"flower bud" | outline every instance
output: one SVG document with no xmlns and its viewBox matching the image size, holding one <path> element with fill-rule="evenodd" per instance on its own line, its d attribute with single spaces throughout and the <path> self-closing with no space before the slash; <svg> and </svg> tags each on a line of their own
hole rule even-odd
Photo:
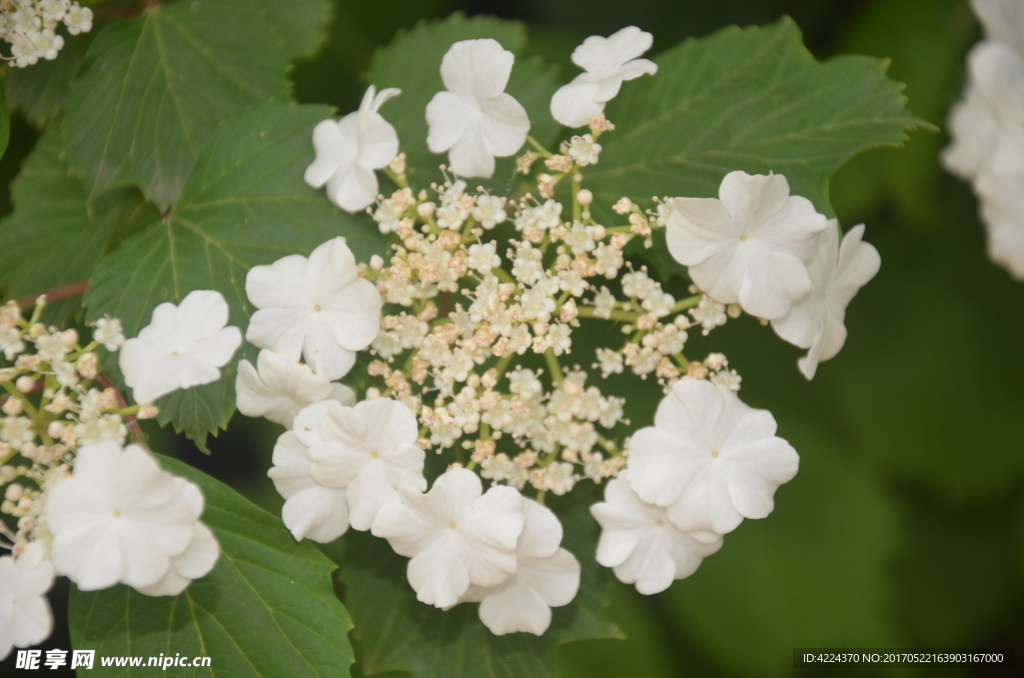
<svg viewBox="0 0 1024 678">
<path fill-rule="evenodd" d="M 580 204 L 585 206 L 590 205 L 593 201 L 593 193 L 588 189 L 581 189 L 577 195 L 577 199 Z"/>
</svg>

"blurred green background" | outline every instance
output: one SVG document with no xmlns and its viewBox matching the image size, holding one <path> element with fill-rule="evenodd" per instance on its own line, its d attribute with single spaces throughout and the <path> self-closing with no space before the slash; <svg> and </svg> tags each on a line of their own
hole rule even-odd
<svg viewBox="0 0 1024 678">
<path fill-rule="evenodd" d="M 743 400 L 774 412 L 780 431 L 802 454 L 801 472 L 780 490 L 770 519 L 745 522 L 695 574 L 658 596 L 644 597 L 617 583 L 613 592 L 613 613 L 630 637 L 623 641 L 590 641 L 564 646 L 561 656 L 565 676 L 791 676 L 793 647 L 1016 647 L 1018 668 L 1024 666 L 1024 291 L 1024 286 L 988 262 L 976 202 L 967 186 L 945 174 L 936 162 L 946 135 L 917 131 L 905 148 L 872 151 L 856 158 L 832 180 L 831 199 L 844 227 L 866 222 L 866 238 L 882 252 L 882 272 L 855 299 L 848 312 L 849 339 L 844 350 L 807 384 L 795 368 L 798 351 L 748 319 L 726 325 L 714 343 L 743 375 Z M 566 80 L 575 74 L 568 55 L 583 38 L 634 24 L 655 34 L 654 52 L 732 24 L 766 23 L 788 13 L 804 31 L 806 44 L 819 59 L 848 52 L 892 59 L 890 77 L 905 83 L 912 113 L 941 127 L 963 87 L 965 53 L 981 35 L 965 0 L 599 0 L 573 1 L 339 0 L 330 42 L 316 59 L 298 65 L 292 73 L 300 100 L 332 102 L 343 112 L 356 108 L 364 87 L 360 78 L 375 48 L 422 18 L 444 16 L 456 9 L 522 20 L 529 25 L 532 51 L 561 66 Z M 272 511 L 281 503 L 264 476 L 277 429 L 239 416 L 208 457 L 166 431 L 150 430 L 154 447 L 170 451 L 231 484 Z M 35 139 L 30 126 L 15 118 L 10 149 L 0 168 L 4 190 Z M 986 669 L 895 669 L 897 675 L 1021 676 Z M 68 648 L 61 622 L 49 646 Z M 10 210 L 4 193 L 0 210 Z"/>
</svg>

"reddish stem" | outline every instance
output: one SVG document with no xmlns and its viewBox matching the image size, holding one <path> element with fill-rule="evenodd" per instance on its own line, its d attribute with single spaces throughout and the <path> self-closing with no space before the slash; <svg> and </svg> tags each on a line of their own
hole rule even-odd
<svg viewBox="0 0 1024 678">
<path fill-rule="evenodd" d="M 83 281 L 54 288 L 39 294 L 25 296 L 15 301 L 21 309 L 33 308 L 39 296 L 46 295 L 48 303 L 49 302 L 83 295 L 89 286 L 89 281 Z"/>
</svg>

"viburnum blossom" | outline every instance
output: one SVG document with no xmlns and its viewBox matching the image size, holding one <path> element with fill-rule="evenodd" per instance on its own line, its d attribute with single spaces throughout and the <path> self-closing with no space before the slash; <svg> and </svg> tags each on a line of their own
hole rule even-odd
<svg viewBox="0 0 1024 678">
<path fill-rule="evenodd" d="M 201 578 L 210 572 L 218 560 L 221 548 L 211 530 L 199 520 L 204 510 L 205 500 L 199 488 L 194 484 L 180 477 L 174 477 L 177 494 L 177 499 L 188 508 L 194 520 L 192 525 L 193 535 L 184 551 L 171 558 L 170 566 L 162 578 L 150 586 L 143 586 L 138 589 L 141 593 L 152 596 L 174 596 L 180 593 L 195 579 Z"/>
<path fill-rule="evenodd" d="M 743 518 L 765 518 L 774 508 L 773 496 L 777 487 L 793 478 L 797 472 L 799 459 L 794 449 L 784 440 L 775 436 L 776 424 L 770 412 L 750 408 L 732 391 L 703 380 L 685 378 L 678 381 L 657 408 L 654 426 L 641 429 L 631 439 L 628 482 L 643 501 L 667 508 L 668 517 L 676 527 L 685 532 L 708 531 L 724 534 L 736 528 Z"/>
<path fill-rule="evenodd" d="M 686 578 L 695 572 L 704 558 L 717 552 L 724 543 L 721 535 L 708 531 L 684 532 L 673 524 L 664 508 L 643 501 L 631 488 L 624 478 L 610 480 L 605 489 L 605 501 L 591 506 L 591 513 L 602 528 L 596 558 L 601 565 L 611 567 L 619 580 L 628 584 L 634 584 L 638 592 L 647 595 L 658 593 L 668 588 L 674 580 Z"/>
<path fill-rule="evenodd" d="M 472 585 L 459 602 L 480 602 L 479 617 L 492 633 L 498 636 L 522 631 L 542 636 L 551 624 L 551 608 L 567 605 L 574 599 L 580 584 L 580 564 L 573 554 L 559 547 L 563 536 L 562 525 L 552 511 L 532 500 L 523 498 L 523 510 L 526 520 L 516 546 L 517 571 L 502 583 L 489 588 Z"/>
<path fill-rule="evenodd" d="M 772 321 L 772 326 L 780 337 L 797 346 L 810 349 L 807 355 L 799 360 L 800 369 L 807 379 L 813 379 L 819 362 L 832 358 L 839 352 L 845 342 L 847 332 L 844 323 L 846 307 L 859 290 L 878 273 L 881 261 L 878 252 L 872 245 L 862 242 L 864 226 L 859 225 L 851 229 L 840 241 L 838 220 L 830 220 L 827 227 L 820 236 L 818 250 L 807 266 L 811 281 L 811 291 L 794 303 L 786 315 Z"/>
<path fill-rule="evenodd" d="M 666 234 L 669 250 L 675 259 L 688 267 L 693 282 L 716 301 L 726 303 L 738 302 L 749 314 L 768 319 L 780 318 L 787 313 L 791 304 L 810 290 L 811 282 L 805 263 L 814 254 L 818 236 L 825 228 L 826 220 L 806 198 L 790 195 L 788 180 L 782 175 L 749 175 L 740 170 L 726 175 L 720 186 L 718 198 L 677 198 L 673 201 Z"/>
<path fill-rule="evenodd" d="M 229 311 L 227 303 L 219 292 L 206 290 L 188 293 L 179 306 L 165 302 L 154 309 L 151 323 L 139 332 L 138 337 L 126 341 L 120 352 L 119 362 L 126 384 L 133 389 L 133 396 L 137 403 L 148 403 L 171 392 L 213 382 L 220 378 L 220 368 L 228 362 L 241 344 L 242 336 L 238 327 L 227 326 Z"/>
<path fill-rule="evenodd" d="M 1024 174 L 1006 175 L 987 173 L 977 179 L 974 185 L 975 190 L 981 200 L 981 213 L 988 230 L 988 250 L 990 258 L 995 262 L 1006 267 L 1015 278 L 1024 281 L 1024 189 Z"/>
<path fill-rule="evenodd" d="M 513 488 L 497 486 L 483 493 L 479 476 L 465 469 L 456 467 L 449 470 L 435 481 L 429 492 L 422 494 L 405 488 L 402 493 L 404 501 L 382 507 L 372 526 L 372 534 L 386 539 L 397 553 L 411 558 L 407 570 L 408 579 L 420 601 L 444 609 L 454 606 L 472 584 L 484 587 L 497 586 L 515 572 L 517 567 L 516 546 L 525 521 L 522 496 Z"/>
<path fill-rule="evenodd" d="M 381 301 L 372 284 L 360 278 L 355 259 L 344 238 L 338 237 L 317 247 L 308 258 L 298 255 L 291 255 L 278 260 L 271 265 L 251 267 L 246 280 L 246 294 L 257 310 L 251 319 L 245 338 L 260 348 L 274 350 L 287 360 L 298 361 L 302 356 L 315 373 L 329 380 L 337 379 L 345 375 L 353 365 L 356 351 L 366 348 L 378 333 Z"/>
<path fill-rule="evenodd" d="M 57 572 L 68 577 L 83 591 L 99 590 L 120 582 L 141 590 L 155 585 L 165 577 L 175 557 L 183 555 L 195 538 L 195 516 L 187 498 L 183 498 L 173 476 L 160 468 L 152 456 L 135 444 L 123 448 L 109 441 L 79 449 L 71 478 L 61 481 L 50 490 L 45 505 L 45 520 L 53 538 L 51 556 Z"/>
<path fill-rule="evenodd" d="M 13 647 L 26 648 L 40 643 L 50 636 L 53 628 L 53 616 L 46 595 L 54 583 L 54 570 L 41 544 L 35 543 L 26 546 L 16 558 L 9 556 L 0 557 L 0 662 L 9 655 Z"/>
<path fill-rule="evenodd" d="M 572 53 L 572 61 L 585 71 L 568 84 L 561 87 L 552 98 L 550 109 L 553 117 L 559 122 L 569 127 L 581 127 L 602 113 L 607 102 L 617 95 L 623 82 L 637 78 L 645 74 L 654 75 L 657 71 L 657 65 L 646 59 L 637 58 L 651 48 L 653 36 L 631 25 L 608 37 L 590 36 Z"/>
<path fill-rule="evenodd" d="M 308 455 L 308 447 L 301 442 L 294 431 L 289 431 L 279 437 L 273 452 L 273 467 L 267 472 L 277 490 L 286 499 L 282 512 L 282 520 L 297 541 L 306 538 L 322 543 L 330 543 L 346 532 L 349 526 L 348 506 L 344 488 L 327 487 L 319 484 L 311 475 L 311 462 Z M 296 418 L 296 425 L 302 429 L 307 436 L 318 434 L 320 425 L 326 412 L 333 404 L 329 401 L 324 401 L 307 407 Z"/>
<path fill-rule="evenodd" d="M 406 487 L 422 492 L 428 486 L 423 474 L 425 451 L 416 445 L 418 428 L 415 416 L 404 404 L 388 398 L 376 398 L 348 408 L 334 402 L 325 408 L 319 425 L 314 431 L 305 426 L 296 426 L 295 433 L 301 443 L 308 446 L 311 476 L 319 484 L 328 487 L 345 488 L 352 528 L 364 531 L 370 528 L 378 512 L 386 504 L 400 502 L 399 489 Z"/>
<path fill-rule="evenodd" d="M 57 31 L 62 23 L 71 36 L 90 31 L 92 27 L 92 10 L 70 0 L 7 0 L 0 3 L 0 38 L 11 45 L 11 57 L 3 60 L 21 69 L 36 64 L 39 59 L 54 60 L 66 41 Z"/>
<path fill-rule="evenodd" d="M 971 6 L 983 25 L 987 39 L 1008 44 L 1014 47 L 1024 55 L 1024 8 L 1018 0 L 970 0 Z"/>
<path fill-rule="evenodd" d="M 525 142 L 530 123 L 526 111 L 518 101 L 504 91 L 512 70 L 514 55 L 492 39 L 456 41 L 445 55 L 441 64 L 441 74 L 446 90 L 436 94 L 427 106 L 426 117 L 429 127 L 427 145 L 433 153 L 449 152 L 449 160 L 452 170 L 462 177 L 490 177 L 494 172 L 494 158 L 514 155 Z"/>
<path fill-rule="evenodd" d="M 398 88 L 386 88 L 378 93 L 372 84 L 367 90 L 358 110 L 343 117 L 340 121 L 324 120 L 315 127 L 313 133 L 313 144 L 316 151 L 316 160 L 305 170 L 305 181 L 315 189 L 327 185 L 327 194 L 332 203 L 350 212 L 362 210 L 373 202 L 378 192 L 378 181 L 374 170 L 386 167 L 397 156 L 399 147 L 396 130 L 378 112 L 382 104 L 401 93 Z"/>
<path fill-rule="evenodd" d="M 332 383 L 325 378 L 312 372 L 305 364 L 290 360 L 273 351 L 264 350 L 259 353 L 255 369 L 247 360 L 240 361 L 236 381 L 236 401 L 239 412 L 251 417 L 262 417 L 290 428 L 297 413 L 305 407 L 319 401 L 331 399 L 348 406 L 355 403 L 355 393 L 344 384 Z"/>
</svg>

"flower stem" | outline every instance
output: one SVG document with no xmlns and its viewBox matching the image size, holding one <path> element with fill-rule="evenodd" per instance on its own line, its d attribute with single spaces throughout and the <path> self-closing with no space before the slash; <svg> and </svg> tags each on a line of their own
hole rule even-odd
<svg viewBox="0 0 1024 678">
<path fill-rule="evenodd" d="M 545 158 L 549 158 L 553 157 L 553 154 L 549 152 L 546 148 L 533 138 L 532 136 L 528 135 L 527 138 L 528 143 L 535 149 L 540 156 Z"/>
<path fill-rule="evenodd" d="M 553 384 L 557 385 L 565 378 L 559 362 L 552 349 L 549 348 L 545 351 L 544 356 Z"/>
<path fill-rule="evenodd" d="M 58 287 L 34 295 L 27 295 L 15 301 L 21 309 L 27 309 L 36 306 L 37 301 L 40 296 L 45 296 L 48 302 L 83 295 L 87 289 L 89 284 L 88 280 Z"/>
</svg>

